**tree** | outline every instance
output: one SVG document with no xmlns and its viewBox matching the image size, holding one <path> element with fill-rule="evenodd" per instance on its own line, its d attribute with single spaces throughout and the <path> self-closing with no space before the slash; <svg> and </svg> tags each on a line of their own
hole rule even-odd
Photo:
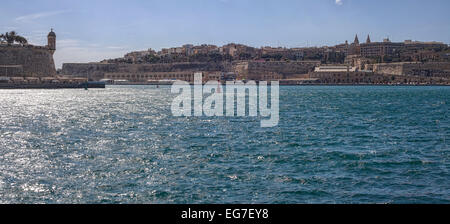
<svg viewBox="0 0 450 224">
<path fill-rule="evenodd" d="M 12 32 L 6 32 L 5 34 L 1 34 L 0 36 L 0 40 L 3 42 L 4 41 L 8 43 L 9 44 L 17 43 L 22 44 L 27 44 L 28 42 L 25 38 L 19 35 L 14 31 L 10 31 Z"/>
</svg>

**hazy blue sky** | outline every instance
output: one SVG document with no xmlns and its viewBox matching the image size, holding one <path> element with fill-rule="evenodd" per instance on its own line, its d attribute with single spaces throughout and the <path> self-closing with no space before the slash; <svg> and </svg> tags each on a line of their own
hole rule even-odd
<svg viewBox="0 0 450 224">
<path fill-rule="evenodd" d="M 151 48 L 158 50 L 165 47 L 177 46 L 188 43 L 195 44 L 206 43 L 220 45 L 232 42 L 241 43 L 256 47 L 269 46 L 295 47 L 333 45 L 347 40 L 352 41 L 356 32 L 364 42 L 368 33 L 373 41 L 379 41 L 388 36 L 394 41 L 401 41 L 408 39 L 428 41 L 433 40 L 450 43 L 450 1 L 446 0 L 264 0 L 47 0 L 2 0 L 0 7 L 0 32 L 15 30 L 29 39 L 32 44 L 44 45 L 50 28 L 54 28 L 57 35 L 57 52 L 54 57 L 58 68 L 64 62 L 86 62 L 122 56 L 126 52 Z"/>
</svg>

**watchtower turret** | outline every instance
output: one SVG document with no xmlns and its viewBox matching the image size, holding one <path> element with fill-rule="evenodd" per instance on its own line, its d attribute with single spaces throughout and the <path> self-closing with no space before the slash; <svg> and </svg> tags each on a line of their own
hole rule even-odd
<svg viewBox="0 0 450 224">
<path fill-rule="evenodd" d="M 53 30 L 52 28 L 51 31 L 48 35 L 48 44 L 47 46 L 52 54 L 56 51 L 56 35 Z"/>
</svg>

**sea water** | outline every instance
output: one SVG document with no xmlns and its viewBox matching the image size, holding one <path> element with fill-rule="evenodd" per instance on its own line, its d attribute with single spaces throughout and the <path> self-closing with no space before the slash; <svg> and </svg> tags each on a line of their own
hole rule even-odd
<svg viewBox="0 0 450 224">
<path fill-rule="evenodd" d="M 170 108 L 174 95 L 170 93 L 170 87 L 140 86 L 109 86 L 105 89 L 27 90 L 0 90 L 0 203 L 450 203 L 450 87 L 348 86 L 310 86 L 280 87 L 280 124 L 273 128 L 260 128 L 260 117 L 173 117 Z"/>
</svg>

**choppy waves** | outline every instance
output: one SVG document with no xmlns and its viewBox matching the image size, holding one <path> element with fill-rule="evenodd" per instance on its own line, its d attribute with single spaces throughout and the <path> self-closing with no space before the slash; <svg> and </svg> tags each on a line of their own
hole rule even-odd
<svg viewBox="0 0 450 224">
<path fill-rule="evenodd" d="M 175 118 L 171 116 L 170 105 L 172 97 L 168 88 L 121 86 L 98 90 L 0 90 L 0 203 L 450 203 L 450 149 L 449 145 L 450 127 L 449 111 L 450 87 L 282 87 L 280 91 L 280 126 L 262 130 L 258 118 Z"/>
</svg>

